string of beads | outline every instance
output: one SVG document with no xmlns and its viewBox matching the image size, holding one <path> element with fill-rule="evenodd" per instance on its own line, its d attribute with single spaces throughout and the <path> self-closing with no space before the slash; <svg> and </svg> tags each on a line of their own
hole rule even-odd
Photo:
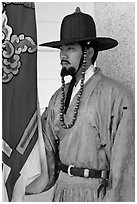
<svg viewBox="0 0 137 204">
<path fill-rule="evenodd" d="M 69 129 L 74 125 L 77 118 L 79 108 L 82 95 L 84 86 L 85 74 L 86 59 L 87 53 L 87 48 L 85 47 L 83 59 L 82 72 L 80 87 L 79 93 L 77 98 L 76 105 L 74 109 L 74 114 L 71 122 L 68 124 L 65 123 L 64 118 L 65 102 L 65 82 L 64 77 L 62 77 L 61 82 L 62 82 L 61 91 L 61 103 L 60 114 L 60 118 L 61 126 L 65 129 Z"/>
</svg>

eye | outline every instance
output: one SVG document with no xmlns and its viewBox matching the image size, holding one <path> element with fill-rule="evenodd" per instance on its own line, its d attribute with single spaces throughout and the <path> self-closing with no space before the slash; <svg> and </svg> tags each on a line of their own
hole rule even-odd
<svg viewBox="0 0 137 204">
<path fill-rule="evenodd" d="M 68 46 L 68 50 L 74 50 L 74 47 L 70 46 L 69 48 Z"/>
</svg>

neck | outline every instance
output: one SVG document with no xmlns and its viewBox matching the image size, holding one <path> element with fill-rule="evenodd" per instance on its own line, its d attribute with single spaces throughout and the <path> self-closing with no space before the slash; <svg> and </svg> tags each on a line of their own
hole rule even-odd
<svg viewBox="0 0 137 204">
<path fill-rule="evenodd" d="M 82 67 L 81 67 L 78 72 L 77 71 L 75 78 L 76 76 L 76 85 L 77 85 L 81 78 L 82 74 Z M 90 67 L 91 63 L 87 63 L 86 66 L 85 71 Z"/>
</svg>

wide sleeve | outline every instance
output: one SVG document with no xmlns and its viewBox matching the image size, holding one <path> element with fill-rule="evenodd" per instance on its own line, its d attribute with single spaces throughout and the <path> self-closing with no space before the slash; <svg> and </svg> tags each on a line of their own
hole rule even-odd
<svg viewBox="0 0 137 204">
<path fill-rule="evenodd" d="M 45 148 L 47 159 L 47 164 L 49 181 L 44 190 L 42 191 L 46 191 L 50 189 L 55 183 L 58 177 L 59 172 L 58 168 L 59 156 L 58 149 L 59 141 L 54 132 L 53 123 L 54 118 L 53 111 L 53 106 L 51 103 L 48 108 L 45 109 L 44 113 L 43 113 L 41 118 L 42 130 L 44 140 Z"/>
<path fill-rule="evenodd" d="M 135 176 L 134 178 L 135 172 L 135 165 L 134 161 L 135 151 L 135 145 L 134 138 L 135 134 L 134 129 L 134 105 L 131 99 L 131 96 L 127 95 L 122 95 L 120 92 L 115 98 L 113 101 L 113 104 L 111 104 L 112 115 L 111 118 L 111 125 L 110 129 L 111 133 L 111 143 L 110 164 L 110 170 L 109 183 L 111 183 L 111 187 L 110 188 L 107 192 L 105 197 L 104 198 L 104 202 L 134 202 L 135 200 Z"/>
</svg>

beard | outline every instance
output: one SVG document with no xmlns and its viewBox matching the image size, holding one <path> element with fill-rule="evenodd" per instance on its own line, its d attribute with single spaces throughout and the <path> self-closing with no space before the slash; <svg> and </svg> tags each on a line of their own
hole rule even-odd
<svg viewBox="0 0 137 204">
<path fill-rule="evenodd" d="M 60 74 L 62 78 L 63 77 L 68 76 L 69 75 L 73 77 L 75 76 L 75 68 L 73 67 L 69 67 L 68 69 L 65 67 L 63 67 Z"/>
</svg>

